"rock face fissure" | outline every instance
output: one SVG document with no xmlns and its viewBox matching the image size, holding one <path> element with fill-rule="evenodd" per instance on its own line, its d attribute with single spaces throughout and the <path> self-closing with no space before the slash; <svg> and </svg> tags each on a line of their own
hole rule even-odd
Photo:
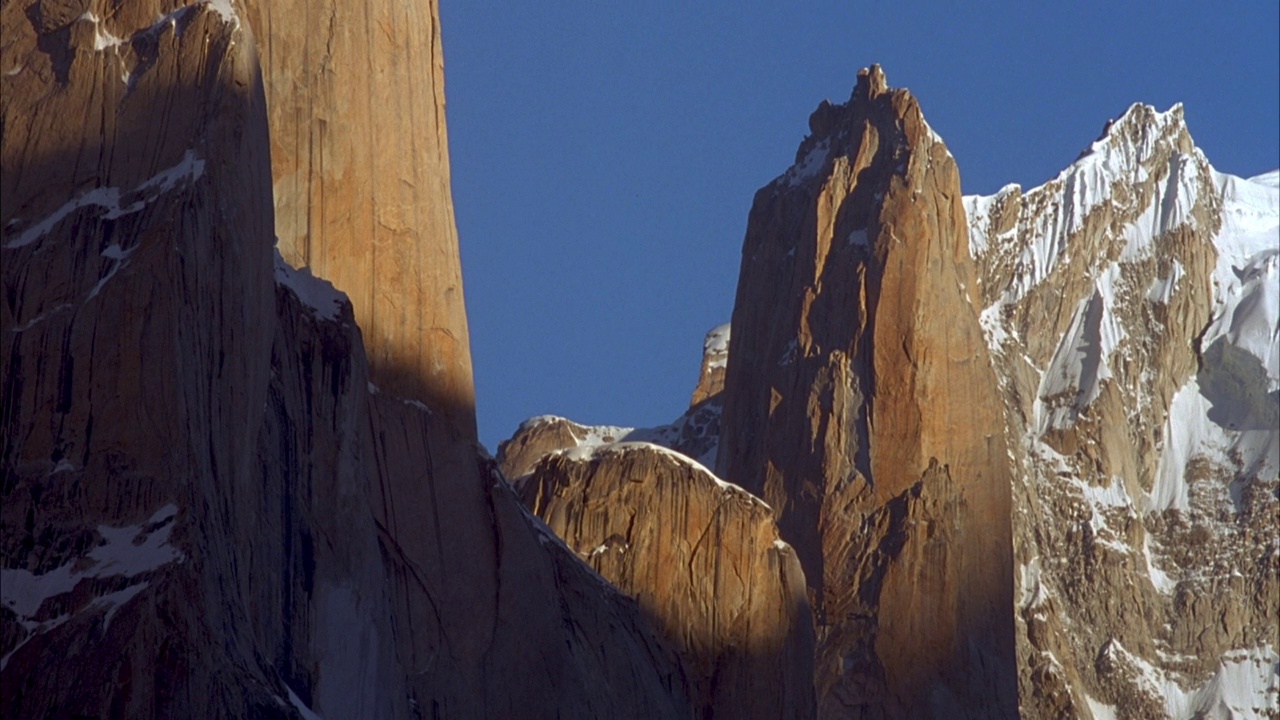
<svg viewBox="0 0 1280 720">
<path fill-rule="evenodd" d="M 362 39 L 269 21 L 266 10 L 234 1 L 112 3 L 27 0 L 0 9 L 6 71 L 0 79 L 0 206 L 3 475 L 0 534 L 0 672 L 5 717 L 692 717 L 691 690 L 680 657 L 633 601 L 610 587 L 531 516 L 475 444 L 460 285 L 449 282 L 458 255 L 448 205 L 441 97 L 436 84 L 414 118 L 435 121 L 437 154 L 414 155 L 416 177 L 435 200 L 403 200 L 435 218 L 400 217 L 423 256 L 403 261 L 434 267 L 390 286 L 429 327 L 399 334 L 395 320 L 373 312 L 373 372 L 352 305 L 337 288 L 273 254 L 276 211 L 294 218 L 312 215 L 332 261 L 369 255 L 368 229 L 338 223 L 342 208 L 281 196 L 278 167 L 274 204 L 269 146 L 293 145 L 296 128 L 268 126 L 268 98 L 291 94 L 315 121 L 309 158 L 335 163 L 375 147 L 370 137 L 324 140 L 332 85 L 312 81 L 264 90 L 250 18 L 263 19 L 271 36 L 260 46 L 279 60 L 316 37 L 360 46 Z M 377 68 L 404 54 L 431 72 L 370 84 L 365 76 L 342 86 L 410 96 L 424 77 L 440 78 L 434 3 L 421 4 L 413 37 L 369 50 Z M 371 192 L 358 177 L 351 188 L 315 181 L 310 191 L 348 195 L 349 209 L 397 229 L 390 193 Z M 370 12 L 381 32 L 407 24 L 368 5 L 335 5 L 331 23 Z M 369 73 L 369 68 L 326 66 L 325 72 Z M 268 83 L 293 83 L 281 64 Z M 416 126 L 404 146 L 431 138 Z M 378 248 L 395 253 L 398 247 L 379 233 Z"/>
<path fill-rule="evenodd" d="M 800 147 L 794 167 L 757 193 L 748 224 L 733 320 L 733 347 L 726 370 L 718 474 L 765 499 L 777 512 L 783 537 L 795 547 L 808 579 L 817 632 L 816 677 L 820 714 L 829 718 L 862 713 L 888 717 L 1012 717 L 1016 712 L 1009 462 L 992 366 L 975 307 L 978 291 L 955 163 L 907 91 L 889 89 L 878 66 L 861 72 L 850 102 L 836 107 L 824 102 L 810 118 L 811 134 Z"/>
</svg>

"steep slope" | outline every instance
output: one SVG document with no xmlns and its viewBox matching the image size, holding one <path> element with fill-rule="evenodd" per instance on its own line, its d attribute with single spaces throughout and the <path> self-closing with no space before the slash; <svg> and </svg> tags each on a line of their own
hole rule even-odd
<svg viewBox="0 0 1280 720">
<path fill-rule="evenodd" d="M 706 718 L 801 718 L 814 716 L 812 675 L 813 635 L 803 573 L 792 549 L 779 539 L 771 509 L 741 489 L 718 480 L 706 468 L 680 454 L 649 443 L 625 442 L 578 448 L 545 456 L 522 484 L 521 495 L 530 508 L 583 559 L 636 602 L 681 652 L 692 684 L 695 715 Z"/>
<path fill-rule="evenodd" d="M 350 303 L 332 286 L 272 255 L 273 217 L 267 114 L 250 23 L 238 3 L 92 3 L 38 1 L 6 4 L 0 14 L 5 44 L 0 232 L 3 254 L 3 502 L 0 511 L 0 668 L 5 716 L 280 717 L 689 717 L 688 692 L 680 661 L 631 600 L 610 588 L 534 520 L 474 445 L 474 431 L 449 410 L 377 390 Z M 438 248 L 457 256 L 447 235 Z"/>
<path fill-rule="evenodd" d="M 1247 717 L 1279 712 L 1276 627 L 1280 627 L 1280 511 L 1277 478 L 1280 420 L 1278 384 L 1280 213 L 1274 173 L 1252 182 L 1216 172 L 1192 141 L 1179 106 L 1163 113 L 1135 104 L 1057 178 L 1029 191 L 1010 185 L 991 197 L 967 197 L 971 251 L 980 265 L 983 326 L 995 359 L 1009 420 L 1007 438 L 1017 460 L 1015 542 L 1019 568 L 1019 657 L 1022 706 L 1027 717 L 1100 716 L 1185 718 L 1228 709 Z"/>
<path fill-rule="evenodd" d="M 809 582 L 818 638 L 816 669 L 821 715 L 828 717 L 1011 717 L 1016 713 L 1009 481 L 1001 407 L 992 392 L 995 380 L 975 309 L 976 290 L 955 163 L 907 91 L 889 89 L 878 66 L 863 71 L 847 105 L 822 104 L 810 118 L 811 135 L 801 144 L 794 167 L 756 194 L 748 223 L 733 319 L 733 349 L 727 362 L 718 473 L 764 498 L 777 512 L 783 537 L 796 547 Z"/>
</svg>

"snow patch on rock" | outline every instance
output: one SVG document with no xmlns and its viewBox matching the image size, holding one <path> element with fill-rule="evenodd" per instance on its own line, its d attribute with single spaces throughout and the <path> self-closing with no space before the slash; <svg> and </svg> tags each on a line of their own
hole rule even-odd
<svg viewBox="0 0 1280 720">
<path fill-rule="evenodd" d="M 288 288 L 302 304 L 311 309 L 318 319 L 327 320 L 338 320 L 343 306 L 349 302 L 348 297 L 326 280 L 313 276 L 309 268 L 294 269 L 275 248 L 274 273 L 275 281 L 278 285 Z"/>
<path fill-rule="evenodd" d="M 46 600 L 70 592 L 82 579 L 119 576 L 128 578 L 156 570 L 170 563 L 184 560 L 183 553 L 169 545 L 171 523 L 177 511 L 176 506 L 166 505 L 153 515 L 147 524 L 118 527 L 98 526 L 97 530 L 102 542 L 90 550 L 84 557 L 72 560 L 52 570 L 38 574 L 22 569 L 0 569 L 0 601 L 22 620 L 34 618 Z"/>
<path fill-rule="evenodd" d="M 180 184 L 192 183 L 203 175 L 205 163 L 193 150 L 187 150 L 182 159 L 176 164 L 129 190 L 123 191 L 114 187 L 99 187 L 85 192 L 64 204 L 45 218 L 29 226 L 4 244 L 4 249 L 15 249 L 27 246 L 40 239 L 71 214 L 84 208 L 99 208 L 103 219 L 114 219 L 140 211 L 161 195 L 171 191 Z M 132 202 L 122 203 L 124 198 L 131 198 Z"/>
</svg>

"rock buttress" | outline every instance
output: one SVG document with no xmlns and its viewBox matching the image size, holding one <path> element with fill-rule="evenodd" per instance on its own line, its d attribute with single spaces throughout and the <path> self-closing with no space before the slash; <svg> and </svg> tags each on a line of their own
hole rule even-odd
<svg viewBox="0 0 1280 720">
<path fill-rule="evenodd" d="M 907 91 L 888 89 L 878 67 L 863 71 L 847 105 L 822 104 L 810 119 L 811 130 L 791 170 L 758 192 L 750 215 L 732 324 L 734 348 L 727 364 L 718 474 L 760 496 L 777 511 L 783 538 L 795 546 L 808 577 L 818 640 L 816 668 L 820 715 L 1012 717 L 1016 713 L 1009 469 L 995 378 L 974 307 L 974 274 L 956 164 Z"/>
</svg>

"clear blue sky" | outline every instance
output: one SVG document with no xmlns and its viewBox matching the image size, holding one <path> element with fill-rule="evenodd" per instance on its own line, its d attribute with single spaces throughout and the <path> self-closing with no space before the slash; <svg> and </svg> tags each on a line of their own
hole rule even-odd
<svg viewBox="0 0 1280 720">
<path fill-rule="evenodd" d="M 453 179 L 478 394 L 481 439 L 493 450 L 527 416 L 555 412 L 585 423 L 647 426 L 667 422 L 684 411 L 697 376 L 703 333 L 730 318 L 746 218 L 754 191 L 788 168 L 818 101 L 847 99 L 859 68 L 879 62 L 892 86 L 910 88 L 958 161 L 965 193 L 991 193 L 1008 182 L 1036 186 L 1069 164 L 1110 119 L 1138 100 L 1163 109 L 1183 101 L 1191 133 L 1217 169 L 1248 177 L 1280 166 L 1280 4 L 1273 0 L 1238 2 L 979 2 L 495 3 L 442 0 L 447 106 Z"/>
</svg>

